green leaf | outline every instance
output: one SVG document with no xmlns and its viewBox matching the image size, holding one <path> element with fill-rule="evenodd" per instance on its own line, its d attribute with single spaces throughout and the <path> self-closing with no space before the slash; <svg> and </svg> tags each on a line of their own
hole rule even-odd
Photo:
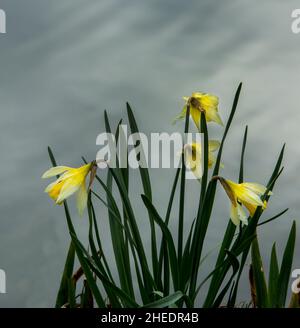
<svg viewBox="0 0 300 328">
<path fill-rule="evenodd" d="M 109 221 L 111 236 L 112 244 L 119 277 L 122 289 L 132 297 L 134 298 L 133 282 L 132 280 L 130 264 L 128 250 L 126 246 L 123 231 L 123 226 L 122 222 L 121 215 L 116 202 L 112 193 L 112 175 L 110 169 L 107 174 L 107 182 L 105 188 L 103 183 L 100 182 L 105 189 L 107 193 L 107 200 Z M 104 117 L 106 129 L 107 133 L 111 133 L 111 129 L 108 117 L 106 110 L 104 113 Z M 128 182 L 126 179 L 126 173 L 121 175 L 125 185 L 125 187 L 128 191 Z M 121 122 L 120 121 L 117 128 L 116 137 L 116 142 L 118 141 L 119 131 L 119 126 Z M 116 221 L 113 217 L 112 211 L 117 214 Z M 98 178 L 98 182 L 102 180 Z"/>
<path fill-rule="evenodd" d="M 153 217 L 156 222 L 160 227 L 167 244 L 168 248 L 170 264 L 172 275 L 174 287 L 175 290 L 177 290 L 179 285 L 179 280 L 178 261 L 175 248 L 174 242 L 171 234 L 167 226 L 163 220 L 161 218 L 149 199 L 144 195 L 141 195 L 143 201 L 145 205 L 153 215 Z"/>
<path fill-rule="evenodd" d="M 75 298 L 76 290 L 76 285 L 75 281 L 71 278 L 68 278 L 68 298 L 69 308 L 75 308 L 76 306 L 76 296 Z"/>
<path fill-rule="evenodd" d="M 186 171 L 185 160 L 185 156 L 184 151 L 182 151 L 181 160 L 182 169 L 181 170 L 180 192 L 179 205 L 179 209 L 178 230 L 178 242 L 177 246 L 178 258 L 179 268 L 181 265 L 182 256 L 183 244 L 184 222 L 184 216 L 185 194 Z M 187 107 L 185 119 L 185 126 L 184 133 L 188 133 L 189 127 L 189 126 L 190 107 L 188 103 Z"/>
<path fill-rule="evenodd" d="M 106 276 L 101 273 L 94 264 L 93 260 L 89 255 L 87 251 L 86 251 L 81 243 L 73 233 L 71 233 L 76 249 L 81 255 L 82 260 L 83 258 L 85 265 L 89 266 L 87 272 L 91 272 L 91 269 L 101 281 L 101 282 L 112 290 L 116 295 L 118 297 L 128 306 L 126 307 L 131 307 L 135 308 L 139 306 L 132 298 L 123 291 L 115 285 L 110 282 L 106 277 Z M 89 285 L 94 295 L 93 288 Z M 87 280 L 89 283 L 88 279 Z"/>
<path fill-rule="evenodd" d="M 274 243 L 272 248 L 270 264 L 269 273 L 269 281 L 268 285 L 269 295 L 269 299 L 271 307 L 276 307 L 277 296 L 277 292 L 278 288 L 280 288 L 278 285 L 279 272 L 279 268 L 276 250 L 276 244 Z"/>
<path fill-rule="evenodd" d="M 169 283 L 170 277 L 169 262 L 167 246 L 166 242 L 164 238 L 162 238 L 159 255 L 159 275 L 161 278 L 162 272 L 162 266 L 164 263 L 164 281 L 163 286 L 164 294 L 167 295 L 169 294 Z M 180 172 L 180 168 L 178 168 L 176 172 L 169 199 L 168 206 L 165 218 L 165 223 L 168 227 L 171 212 L 175 194 Z"/>
<path fill-rule="evenodd" d="M 260 253 L 258 241 L 257 237 L 253 240 L 251 250 L 252 265 L 254 282 L 256 293 L 256 306 L 259 308 L 264 308 L 269 307 L 267 286 L 264 272 L 263 267 L 263 265 Z"/>
<path fill-rule="evenodd" d="M 60 308 L 69 301 L 68 290 L 69 292 L 69 285 L 68 281 L 72 278 L 74 267 L 75 252 L 75 248 L 72 242 L 70 242 L 70 244 L 65 264 L 63 274 L 61 280 L 60 286 L 57 297 L 55 306 L 56 308 Z"/>
<path fill-rule="evenodd" d="M 244 179 L 244 159 L 245 151 L 247 140 L 248 130 L 248 126 L 246 126 L 244 134 L 242 147 L 240 163 L 239 179 L 239 183 L 242 183 Z"/>
<path fill-rule="evenodd" d="M 278 280 L 278 301 L 277 305 L 280 307 L 284 307 L 285 306 L 287 291 L 289 287 L 289 281 L 291 273 L 292 266 L 294 253 L 295 244 L 296 236 L 296 224 L 294 220 L 293 223 L 289 236 L 284 252 L 279 275 Z"/>
<path fill-rule="evenodd" d="M 92 255 L 92 257 L 99 271 L 105 276 L 107 280 L 112 280 L 113 285 L 114 284 L 116 283 L 113 281 L 111 276 L 107 273 L 105 268 L 100 259 L 104 257 L 104 256 L 102 248 L 100 250 L 100 255 L 96 248 L 93 235 L 93 221 L 94 223 L 93 216 L 93 211 L 91 199 L 91 193 L 89 193 L 88 200 L 87 209 L 88 207 L 89 227 L 89 243 Z M 120 307 L 120 304 L 114 293 L 112 292 L 110 288 L 108 288 L 106 284 L 104 284 L 104 288 L 109 298 L 112 307 Z"/>
<path fill-rule="evenodd" d="M 65 264 L 63 275 L 61 279 L 60 287 L 58 293 L 55 306 L 56 308 L 61 307 L 65 304 L 71 301 L 72 303 L 73 299 L 72 295 L 73 291 L 70 287 L 71 287 L 71 283 L 70 282 L 71 280 L 74 267 L 75 253 L 75 248 L 72 242 L 71 240 L 67 257 Z M 57 166 L 57 163 L 54 156 L 52 149 L 48 145 L 48 152 L 50 160 L 53 166 Z M 70 217 L 66 201 L 64 202 L 65 214 Z M 71 223 L 71 228 L 74 229 Z"/>
<path fill-rule="evenodd" d="M 155 281 L 157 285 L 161 286 L 162 284 L 159 274 L 159 265 L 157 248 L 156 235 L 154 220 L 150 212 L 149 217 L 151 233 L 151 245 L 153 273 Z M 139 170 L 142 182 L 144 193 L 148 198 L 148 199 L 152 201 L 152 195 L 151 182 L 148 170 L 148 168 L 144 168 L 139 166 Z M 128 118 L 132 134 L 139 133 L 139 131 L 133 112 L 128 102 L 127 107 Z M 144 152 L 141 147 L 141 155 L 144 159 Z"/>
<path fill-rule="evenodd" d="M 204 205 L 204 201 L 206 192 L 208 176 L 208 171 L 209 151 L 209 139 L 207 127 L 206 118 L 204 112 L 201 112 L 201 132 L 203 136 L 204 142 L 203 141 L 204 146 L 203 153 L 203 175 L 201 179 L 201 188 L 200 199 L 198 209 L 199 213 L 198 216 L 199 216 L 202 210 L 202 206 Z"/>
<path fill-rule="evenodd" d="M 83 270 L 88 284 L 94 296 L 95 300 L 97 304 L 100 308 L 105 308 L 106 306 L 103 298 L 97 285 L 95 281 L 92 273 L 81 250 L 77 245 L 78 245 L 78 240 L 76 235 L 75 232 L 70 231 L 70 234 L 73 242 L 74 242 L 76 253 L 78 257 L 81 266 Z"/>
<path fill-rule="evenodd" d="M 224 273 L 220 266 L 223 262 L 226 256 L 226 250 L 228 250 L 229 249 L 233 239 L 235 233 L 236 227 L 232 222 L 233 221 L 229 220 L 223 239 L 222 243 L 217 259 L 215 266 L 215 268 L 220 268 L 220 270 L 216 270 L 216 271 L 211 280 L 211 281 L 207 294 L 206 298 L 205 303 L 208 307 L 208 304 L 212 304 L 213 300 L 216 296 L 220 285 L 222 280 L 224 279 Z"/>
<path fill-rule="evenodd" d="M 231 276 L 230 278 L 216 299 L 213 305 L 214 308 L 219 307 L 226 294 L 228 290 L 231 285 L 232 281 L 234 278 L 239 269 L 239 262 L 237 258 L 233 253 L 228 250 L 226 250 L 226 252 L 228 256 L 228 261 L 229 261 L 233 271 Z"/>
<path fill-rule="evenodd" d="M 198 274 L 198 270 L 203 247 L 204 241 L 212 210 L 216 191 L 216 187 L 217 181 L 214 179 L 209 182 L 205 196 L 204 202 L 202 207 L 205 208 L 205 211 L 198 212 L 192 241 L 191 252 L 191 260 L 193 263 L 192 269 L 190 273 L 191 275 L 191 281 L 190 285 L 189 294 L 190 299 L 193 299 L 193 295 L 195 294 L 196 287 Z M 231 110 L 225 129 L 220 146 L 217 157 L 213 173 L 214 177 L 218 175 L 221 160 L 222 152 L 226 137 L 234 116 L 236 110 L 241 89 L 243 83 L 240 83 L 237 89 Z"/>
<path fill-rule="evenodd" d="M 183 293 L 180 291 L 176 291 L 174 294 L 167 296 L 156 301 L 145 305 L 143 308 L 163 308 L 172 306 L 175 303 L 179 300 L 184 297 Z"/>
<path fill-rule="evenodd" d="M 265 220 L 262 222 L 256 225 L 259 226 L 260 226 L 270 222 L 280 217 L 284 214 L 289 210 L 287 207 L 286 209 L 282 211 L 276 215 L 270 218 Z"/>
<path fill-rule="evenodd" d="M 140 233 L 135 217 L 131 204 L 126 188 L 123 181 L 118 172 L 110 168 L 110 171 L 117 185 L 128 219 L 132 235 L 132 237 L 134 240 L 142 271 L 144 283 L 146 290 L 148 290 L 149 294 L 152 294 L 153 290 L 157 290 L 155 283 L 149 269 L 143 243 L 141 238 Z"/>
<path fill-rule="evenodd" d="M 86 281 L 84 279 L 84 284 L 82 293 L 81 298 L 81 308 L 92 308 L 94 307 L 93 296 L 90 288 Z"/>
<path fill-rule="evenodd" d="M 227 134 L 231 125 L 233 118 L 235 114 L 242 86 L 242 83 L 240 83 L 235 94 L 234 100 L 233 102 L 231 111 L 226 125 L 222 139 L 218 153 L 216 162 L 213 173 L 214 176 L 218 175 L 221 161 L 221 159 L 223 148 Z"/>
</svg>

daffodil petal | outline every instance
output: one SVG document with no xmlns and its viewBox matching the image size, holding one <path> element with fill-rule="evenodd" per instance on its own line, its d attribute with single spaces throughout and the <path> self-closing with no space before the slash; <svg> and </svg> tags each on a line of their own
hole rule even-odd
<svg viewBox="0 0 300 328">
<path fill-rule="evenodd" d="M 240 192 L 236 192 L 237 198 L 242 202 L 246 202 L 252 204 L 252 205 L 263 206 L 263 203 L 259 196 L 255 193 L 253 191 L 249 190 L 246 189 L 246 191 Z"/>
<path fill-rule="evenodd" d="M 248 217 L 243 208 L 239 203 L 237 207 L 238 209 L 238 214 L 240 219 L 243 224 L 248 225 L 247 217 L 248 219 Z"/>
<path fill-rule="evenodd" d="M 217 107 L 219 103 L 219 98 L 216 96 L 211 94 L 205 93 L 198 93 L 200 94 L 196 96 L 200 98 L 200 99 L 202 107 L 205 109 L 217 108 Z"/>
<path fill-rule="evenodd" d="M 71 169 L 70 167 L 64 166 L 55 166 L 57 167 L 53 167 L 46 171 L 42 176 L 42 178 L 49 178 L 63 173 Z"/>
<path fill-rule="evenodd" d="M 208 111 L 206 111 L 206 118 L 208 122 L 212 121 L 217 123 L 218 124 L 222 126 L 224 125 L 220 116 L 218 112 L 217 111 L 217 110 L 212 109 Z"/>
<path fill-rule="evenodd" d="M 86 208 L 87 204 L 87 201 L 88 195 L 85 183 L 84 181 L 80 187 L 77 193 L 77 200 L 76 202 L 78 211 L 80 216 L 82 216 L 85 208 Z"/>
<path fill-rule="evenodd" d="M 185 162 L 187 166 L 193 173 L 197 179 L 201 179 L 203 174 L 202 164 L 201 151 L 201 144 L 195 143 L 191 143 L 193 144 L 189 144 L 185 145 L 184 150 L 185 158 Z"/>
<path fill-rule="evenodd" d="M 267 188 L 264 186 L 260 184 L 254 183 L 249 183 L 247 182 L 242 184 L 248 189 L 260 195 L 262 195 L 266 192 Z M 267 194 L 272 195 L 272 192 L 271 191 Z"/>
<path fill-rule="evenodd" d="M 231 205 L 231 211 L 230 215 L 232 222 L 236 225 L 238 225 L 240 221 L 241 221 L 243 224 L 248 225 L 247 216 L 242 206 L 241 205 L 237 203 L 237 206 Z"/>
<path fill-rule="evenodd" d="M 191 106 L 190 109 L 190 113 L 196 126 L 197 126 L 198 130 L 200 129 L 200 122 L 201 114 L 200 110 L 195 108 Z"/>
<path fill-rule="evenodd" d="M 55 185 L 57 184 L 57 181 L 51 183 L 45 188 L 44 192 L 48 193 L 54 186 Z"/>
<path fill-rule="evenodd" d="M 197 179 L 201 179 L 203 175 L 203 173 L 201 161 L 197 163 L 195 167 L 192 171 L 195 176 Z"/>
<path fill-rule="evenodd" d="M 209 151 L 212 152 L 217 151 L 220 146 L 220 142 L 216 140 L 211 140 L 210 139 L 209 144 L 208 148 L 209 146 Z"/>
<path fill-rule="evenodd" d="M 237 206 L 235 206 L 231 204 L 231 206 L 230 217 L 232 221 L 236 226 L 239 225 L 240 220 L 239 217 L 238 213 Z"/>
<path fill-rule="evenodd" d="M 243 183 L 241 184 L 234 183 L 234 182 L 230 180 L 226 180 L 227 183 L 232 190 L 232 191 L 238 199 L 242 202 L 244 201 L 245 202 L 255 205 L 259 206 L 263 206 L 263 203 L 259 196 L 256 193 L 249 189 L 245 187 Z"/>
<path fill-rule="evenodd" d="M 73 194 L 80 188 L 81 184 L 82 183 L 74 183 L 74 181 L 70 180 L 72 181 L 66 181 L 63 186 L 59 195 L 57 199 L 57 203 L 60 203 Z"/>
<path fill-rule="evenodd" d="M 185 105 L 180 113 L 181 114 L 179 114 L 173 119 L 172 124 L 174 124 L 179 120 L 184 119 L 186 115 L 186 111 L 187 109 L 186 105 Z"/>
</svg>

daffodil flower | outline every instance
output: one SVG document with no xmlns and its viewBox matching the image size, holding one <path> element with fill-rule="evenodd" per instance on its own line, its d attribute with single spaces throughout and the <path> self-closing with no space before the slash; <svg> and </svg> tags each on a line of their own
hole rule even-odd
<svg viewBox="0 0 300 328">
<path fill-rule="evenodd" d="M 73 168 L 65 166 L 57 166 L 49 169 L 43 174 L 42 178 L 50 178 L 59 175 L 61 175 L 56 181 L 50 184 L 46 187 L 45 191 L 56 203 L 60 205 L 63 201 L 76 192 L 77 192 L 77 208 L 81 217 L 87 204 L 87 200 L 88 196 L 86 185 L 86 178 L 90 171 L 95 167 L 94 162 L 93 162 L 77 168 Z"/>
<path fill-rule="evenodd" d="M 205 93 L 193 92 L 191 97 L 183 97 L 186 103 L 182 111 L 174 120 L 174 122 L 181 119 L 185 119 L 188 104 L 190 107 L 190 113 L 199 131 L 200 128 L 200 124 L 201 112 L 205 112 L 206 122 L 215 122 L 218 124 L 223 126 L 222 120 L 218 112 L 218 106 L 219 100 L 217 96 Z"/>
<path fill-rule="evenodd" d="M 201 179 L 202 175 L 203 175 L 202 162 L 202 148 L 200 143 L 192 143 L 190 144 L 186 144 L 184 147 L 185 163 L 187 166 L 193 173 L 197 179 Z M 215 162 L 215 157 L 213 153 L 214 152 L 218 149 L 220 145 L 219 141 L 214 140 L 210 140 L 209 142 L 208 149 L 208 168 L 211 168 Z"/>
<path fill-rule="evenodd" d="M 249 224 L 247 220 L 248 216 L 252 217 L 259 206 L 265 209 L 267 204 L 266 201 L 261 201 L 261 196 L 264 195 L 267 189 L 265 186 L 255 183 L 250 183 L 246 182 L 242 183 L 236 183 L 230 180 L 225 179 L 221 177 L 218 177 L 228 196 L 231 202 L 231 207 L 230 216 L 233 223 L 237 225 L 241 222 L 246 225 Z M 244 206 L 248 211 L 250 215 L 247 215 L 243 207 Z M 269 195 L 273 194 L 270 191 L 268 194 Z"/>
</svg>

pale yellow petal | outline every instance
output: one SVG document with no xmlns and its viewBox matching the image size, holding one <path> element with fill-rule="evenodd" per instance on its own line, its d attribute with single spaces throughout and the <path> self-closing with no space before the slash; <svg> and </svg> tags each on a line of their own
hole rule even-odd
<svg viewBox="0 0 300 328">
<path fill-rule="evenodd" d="M 184 106 L 182 111 L 173 119 L 172 124 L 174 124 L 179 120 L 181 120 L 185 118 L 186 114 L 187 107 L 185 106 Z"/>
<path fill-rule="evenodd" d="M 238 213 L 237 206 L 231 205 L 230 217 L 232 221 L 236 226 L 239 225 L 240 220 L 239 217 Z"/>
<path fill-rule="evenodd" d="M 44 192 L 48 193 L 57 183 L 57 181 L 51 183 L 45 188 Z"/>
<path fill-rule="evenodd" d="M 86 208 L 87 204 L 88 195 L 85 183 L 84 181 L 80 187 L 77 193 L 77 200 L 76 202 L 78 211 L 80 216 L 82 216 L 85 208 Z"/>
<path fill-rule="evenodd" d="M 198 143 L 194 143 L 192 144 L 188 144 L 184 146 L 185 163 L 188 169 L 190 169 L 193 173 L 197 179 L 201 179 L 203 174 L 202 168 L 201 155 L 201 145 L 197 144 Z"/>
<path fill-rule="evenodd" d="M 196 163 L 196 165 L 192 171 L 195 176 L 197 179 L 201 179 L 203 175 L 202 165 L 201 161 L 200 161 Z"/>
<path fill-rule="evenodd" d="M 72 180 L 66 180 L 57 199 L 57 203 L 60 203 L 73 194 L 80 188 L 81 184 L 76 181 Z"/>
<path fill-rule="evenodd" d="M 237 207 L 238 209 L 238 214 L 240 219 L 243 224 L 248 225 L 247 217 L 248 219 L 248 217 L 243 208 L 239 203 Z"/>
<path fill-rule="evenodd" d="M 237 206 L 231 205 L 231 214 L 230 212 L 232 222 L 236 225 L 237 225 L 241 222 L 246 225 L 248 224 L 247 217 L 247 216 L 244 210 L 241 205 L 237 203 Z"/>
<path fill-rule="evenodd" d="M 215 155 L 214 157 L 213 153 L 209 152 L 208 164 L 208 168 L 211 168 L 215 162 L 216 160 Z"/>
<path fill-rule="evenodd" d="M 244 184 L 239 184 L 235 183 L 230 180 L 226 180 L 227 183 L 230 187 L 235 195 L 241 202 L 246 202 L 255 205 L 259 206 L 263 206 L 263 203 L 259 196 L 254 192 L 244 186 L 242 185 Z"/>
<path fill-rule="evenodd" d="M 215 152 L 220 146 L 220 142 L 216 140 L 210 140 L 209 143 L 209 151 L 211 152 Z"/>
<path fill-rule="evenodd" d="M 191 106 L 190 109 L 190 114 L 192 117 L 194 122 L 198 129 L 199 131 L 200 127 L 200 122 L 201 114 L 200 110 L 197 109 Z"/>
<path fill-rule="evenodd" d="M 219 101 L 218 97 L 210 94 L 202 94 L 198 97 L 200 97 L 201 107 L 205 109 L 204 110 L 217 109 L 219 102 Z"/>
<path fill-rule="evenodd" d="M 42 176 L 42 178 L 48 178 L 53 177 L 57 175 L 59 175 L 71 169 L 70 167 L 64 166 L 55 166 L 57 167 L 53 167 L 46 171 Z"/>
<path fill-rule="evenodd" d="M 212 110 L 207 110 L 206 112 L 206 116 L 207 122 L 211 122 L 212 121 L 222 126 L 224 125 L 221 118 L 219 114 L 216 109 L 210 109 Z"/>
<path fill-rule="evenodd" d="M 240 192 L 236 193 L 238 199 L 242 202 L 246 202 L 252 204 L 252 205 L 263 206 L 263 203 L 259 196 L 255 193 L 245 188 L 246 189 Z"/>
<path fill-rule="evenodd" d="M 266 192 L 267 188 L 264 186 L 260 184 L 254 183 L 247 183 L 247 182 L 242 184 L 248 189 L 260 195 L 262 195 Z M 273 193 L 271 192 L 267 193 L 270 195 Z"/>
</svg>

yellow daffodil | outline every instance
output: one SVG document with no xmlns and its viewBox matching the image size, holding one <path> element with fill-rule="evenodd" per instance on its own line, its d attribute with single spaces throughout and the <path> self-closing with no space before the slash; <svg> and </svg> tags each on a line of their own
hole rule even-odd
<svg viewBox="0 0 300 328">
<path fill-rule="evenodd" d="M 185 162 L 187 166 L 193 173 L 197 179 L 201 179 L 203 173 L 202 164 L 202 148 L 200 143 L 190 143 L 192 144 L 187 144 L 184 146 Z M 208 168 L 211 168 L 215 162 L 215 157 L 213 153 L 214 152 L 219 148 L 220 144 L 218 141 L 214 140 L 210 140 L 208 148 L 209 152 L 208 161 Z"/>
<path fill-rule="evenodd" d="M 64 200 L 76 192 L 77 192 L 77 208 L 80 215 L 82 215 L 85 208 L 87 204 L 87 199 L 88 197 L 86 185 L 86 178 L 89 173 L 94 166 L 93 162 L 86 165 L 82 166 L 78 168 L 73 168 L 65 166 L 57 166 L 52 168 L 48 170 L 43 174 L 42 178 L 48 178 L 56 176 L 61 175 L 56 181 L 50 184 L 46 187 L 45 191 L 56 203 L 60 205 Z"/>
<path fill-rule="evenodd" d="M 237 226 L 241 222 L 246 225 L 248 224 L 247 217 L 249 216 L 244 212 L 243 206 L 245 206 L 249 213 L 250 217 L 253 216 L 258 206 L 260 206 L 265 210 L 267 203 L 261 200 L 261 196 L 265 194 L 266 190 L 265 186 L 255 183 L 250 183 L 246 182 L 238 184 L 230 180 L 225 179 L 221 177 L 218 177 L 228 196 L 231 202 L 231 211 L 230 216 L 233 223 Z M 269 192 L 269 196 L 273 193 Z"/>
<path fill-rule="evenodd" d="M 198 129 L 200 129 L 200 120 L 202 110 L 205 114 L 206 120 L 208 122 L 215 122 L 218 124 L 224 126 L 220 116 L 218 112 L 218 105 L 219 101 L 218 97 L 210 94 L 197 92 L 193 92 L 191 97 L 182 97 L 186 102 L 185 107 L 184 105 L 182 112 L 173 120 L 175 121 L 186 118 L 185 117 L 188 103 L 190 106 L 190 113 Z"/>
</svg>

